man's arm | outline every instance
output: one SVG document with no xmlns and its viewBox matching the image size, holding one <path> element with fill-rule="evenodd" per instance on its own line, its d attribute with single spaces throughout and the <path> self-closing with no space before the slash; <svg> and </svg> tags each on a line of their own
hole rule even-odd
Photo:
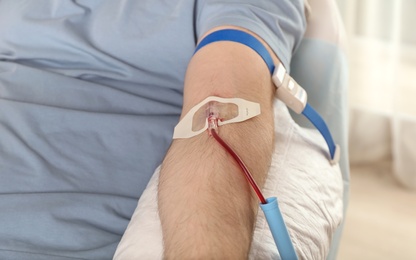
<svg viewBox="0 0 416 260">
<path fill-rule="evenodd" d="M 170 259 L 242 259 L 247 258 L 258 206 L 258 201 L 237 164 L 213 138 L 204 133 L 192 138 L 174 140 L 163 163 L 159 182 L 158 201 L 164 239 L 165 258 Z M 237 97 L 260 103 L 261 107 L 261 115 L 241 123 L 224 125 L 219 128 L 219 134 L 240 156 L 251 171 L 258 184 L 262 186 L 269 168 L 273 146 L 273 112 L 272 108 L 274 91 L 270 74 L 265 63 L 260 56 L 248 47 L 235 42 L 216 42 L 208 45 L 197 52 L 189 64 L 185 80 L 183 116 L 195 105 L 209 96 L 229 97 Z M 276 62 L 278 58 L 270 51 Z"/>
</svg>

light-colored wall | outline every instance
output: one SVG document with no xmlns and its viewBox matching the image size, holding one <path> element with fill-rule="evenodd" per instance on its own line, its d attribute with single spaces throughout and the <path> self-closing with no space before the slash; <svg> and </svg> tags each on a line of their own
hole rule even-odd
<svg viewBox="0 0 416 260">
<path fill-rule="evenodd" d="M 412 0 L 335 0 L 339 7 L 342 16 L 347 27 L 348 32 L 353 35 L 369 37 L 382 40 L 389 40 L 393 38 L 394 14 L 395 5 L 401 3 L 399 14 L 400 38 L 401 43 L 408 45 L 416 45 L 416 32 L 415 28 L 416 22 L 416 17 L 415 13 L 416 7 L 416 1 Z"/>
</svg>

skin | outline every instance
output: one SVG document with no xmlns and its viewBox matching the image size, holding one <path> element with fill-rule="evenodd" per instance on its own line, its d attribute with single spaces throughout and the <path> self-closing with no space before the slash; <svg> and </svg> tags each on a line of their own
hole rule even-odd
<svg viewBox="0 0 416 260">
<path fill-rule="evenodd" d="M 163 162 L 158 189 L 158 201 L 164 241 L 164 259 L 246 259 L 249 252 L 255 218 L 258 207 L 258 200 L 238 166 L 213 137 L 204 133 L 192 138 L 174 140 Z M 261 115 L 241 123 L 224 125 L 219 128 L 219 134 L 240 156 L 249 168 L 258 184 L 262 187 L 270 165 L 273 148 L 273 99 L 275 90 L 267 66 L 258 54 L 248 47 L 235 42 L 216 42 L 206 46 L 196 53 L 189 64 L 185 80 L 182 117 L 193 107 L 208 96 L 216 96 L 228 98 L 238 97 L 261 104 Z M 239 29 L 250 33 L 262 41 L 259 37 L 244 29 L 229 26 L 215 28 L 211 31 L 227 28 Z M 276 63 L 278 58 L 263 41 Z"/>
</svg>

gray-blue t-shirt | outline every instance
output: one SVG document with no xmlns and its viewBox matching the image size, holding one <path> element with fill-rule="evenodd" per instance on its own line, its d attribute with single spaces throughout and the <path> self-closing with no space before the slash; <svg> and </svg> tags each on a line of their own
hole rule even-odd
<svg viewBox="0 0 416 260">
<path fill-rule="evenodd" d="M 195 48 L 197 38 L 210 28 L 221 25 L 235 25 L 247 28 L 264 38 L 288 68 L 292 53 L 298 44 L 305 27 L 302 1 L 276 0 L 215 1 L 175 0 L 164 1 L 146 0 L 107 1 L 95 0 L 1 0 L 0 5 L 0 259 L 111 259 L 142 192 L 156 167 L 160 164 L 171 141 L 173 127 L 177 123 L 182 105 L 183 83 L 186 68 Z"/>
</svg>

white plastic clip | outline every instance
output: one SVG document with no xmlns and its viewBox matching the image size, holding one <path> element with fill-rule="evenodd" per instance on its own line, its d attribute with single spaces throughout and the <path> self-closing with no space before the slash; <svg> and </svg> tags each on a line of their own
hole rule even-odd
<svg viewBox="0 0 416 260">
<path fill-rule="evenodd" d="M 289 107 L 294 111 L 299 114 L 301 114 L 305 107 L 307 102 L 307 94 L 305 90 L 292 78 L 286 73 L 286 70 L 281 63 L 275 68 L 272 77 L 272 79 L 277 89 L 276 92 L 276 97 L 285 103 Z"/>
</svg>

